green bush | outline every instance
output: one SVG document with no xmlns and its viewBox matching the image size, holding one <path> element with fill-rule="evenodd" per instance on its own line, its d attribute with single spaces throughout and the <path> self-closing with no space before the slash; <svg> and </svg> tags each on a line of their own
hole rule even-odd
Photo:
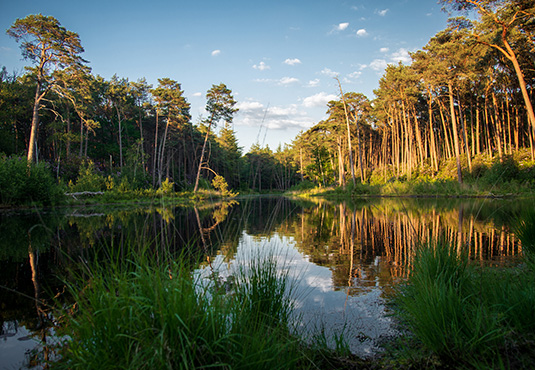
<svg viewBox="0 0 535 370">
<path fill-rule="evenodd" d="M 486 171 L 482 177 L 483 181 L 488 184 L 493 185 L 514 180 L 520 179 L 520 171 L 517 163 L 512 156 L 503 156 L 505 157 L 501 160 L 497 158 L 492 164 L 490 168 Z"/>
<path fill-rule="evenodd" d="M 161 196 L 162 195 L 169 195 L 173 193 L 174 182 L 169 181 L 169 178 L 166 178 L 162 183 L 159 189 L 157 189 L 156 194 Z"/>
<path fill-rule="evenodd" d="M 93 192 L 102 191 L 106 189 L 106 180 L 98 171 L 92 161 L 86 161 L 81 167 L 75 184 L 69 182 L 70 191 L 74 192 L 89 191 Z"/>
<path fill-rule="evenodd" d="M 304 180 L 293 186 L 289 189 L 290 192 L 295 191 L 305 191 L 313 189 L 316 187 L 316 184 L 313 182 L 307 179 Z"/>
<path fill-rule="evenodd" d="M 212 185 L 215 190 L 219 191 L 224 194 L 227 194 L 228 192 L 228 185 L 224 177 L 219 175 L 216 175 L 212 181 Z"/>
<path fill-rule="evenodd" d="M 63 191 L 57 184 L 49 168 L 46 163 L 30 164 L 24 158 L 16 157 L 8 158 L 4 157 L 0 159 L 0 203 L 3 205 L 18 205 L 36 203 L 44 205 L 49 205 L 57 203 L 61 200 Z"/>
</svg>

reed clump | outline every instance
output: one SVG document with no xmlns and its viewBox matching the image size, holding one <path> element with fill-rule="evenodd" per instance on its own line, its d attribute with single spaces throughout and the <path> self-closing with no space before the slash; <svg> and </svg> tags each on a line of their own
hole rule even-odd
<svg viewBox="0 0 535 370">
<path fill-rule="evenodd" d="M 284 369 L 309 368 L 332 362 L 336 355 L 326 348 L 321 352 L 314 353 L 302 340 L 294 335 L 292 318 L 293 306 L 292 288 L 286 275 L 278 268 L 274 258 L 267 256 L 254 259 L 236 272 L 232 279 L 208 278 L 195 273 L 190 257 L 184 255 L 163 261 L 146 252 L 135 254 L 125 262 L 117 258 L 110 258 L 106 264 L 94 263 L 68 285 L 75 305 L 61 310 L 62 320 L 60 334 L 66 339 L 60 347 L 59 360 L 50 364 L 53 368 L 78 369 L 193 369 L 209 367 L 219 369 Z"/>
<path fill-rule="evenodd" d="M 447 366 L 477 368 L 529 368 L 535 359 L 535 352 L 532 345 L 535 335 L 535 272 L 532 264 L 527 262 L 519 266 L 511 268 L 498 268 L 482 267 L 470 262 L 467 256 L 445 242 L 439 242 L 435 244 L 419 247 L 416 253 L 408 282 L 400 288 L 394 300 L 394 306 L 396 314 L 408 332 L 414 334 L 407 339 L 410 349 L 404 356 L 419 357 L 420 362 L 437 366 Z M 526 262 L 532 258 L 527 256 Z"/>
</svg>

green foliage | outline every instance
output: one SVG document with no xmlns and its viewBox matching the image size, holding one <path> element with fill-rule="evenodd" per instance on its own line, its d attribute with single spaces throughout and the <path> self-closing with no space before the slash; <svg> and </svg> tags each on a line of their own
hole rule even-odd
<svg viewBox="0 0 535 370">
<path fill-rule="evenodd" d="M 304 180 L 291 187 L 289 190 L 289 192 L 295 192 L 311 190 L 315 188 L 316 186 L 317 185 L 313 182 L 308 180 Z"/>
<path fill-rule="evenodd" d="M 227 194 L 228 192 L 228 185 L 224 177 L 217 175 L 212 181 L 212 185 L 215 190 L 222 192 L 220 193 Z"/>
<path fill-rule="evenodd" d="M 521 241 L 522 245 L 523 252 L 525 256 L 526 260 L 529 265 L 531 269 L 535 271 L 535 212 L 531 211 L 518 219 L 516 228 L 514 230 L 515 233 Z"/>
<path fill-rule="evenodd" d="M 489 184 L 498 184 L 504 182 L 508 182 L 514 180 L 518 180 L 520 173 L 518 165 L 512 156 L 505 156 L 501 161 L 497 157 L 490 167 L 485 173 L 482 177 L 483 181 Z"/>
<path fill-rule="evenodd" d="M 69 188 L 71 192 L 92 191 L 90 192 L 104 191 L 109 184 L 107 184 L 106 179 L 99 172 L 92 161 L 87 161 L 82 164 L 75 184 L 69 183 Z"/>
<path fill-rule="evenodd" d="M 291 302 L 284 276 L 280 276 L 274 260 L 269 258 L 258 261 L 238 271 L 236 279 L 231 283 L 228 278 L 225 290 L 218 280 L 208 281 L 202 280 L 199 274 L 192 274 L 189 259 L 185 256 L 163 261 L 153 257 L 148 251 L 134 256 L 128 261 L 112 258 L 111 265 L 92 264 L 90 270 L 90 281 L 81 275 L 69 286 L 77 306 L 73 313 L 61 309 L 66 321 L 61 335 L 66 335 L 59 362 L 54 364 L 56 368 L 95 368 L 106 369 L 117 368 L 118 363 L 124 369 L 139 368 L 155 369 L 172 368 L 190 369 L 209 367 L 240 369 L 256 368 L 263 369 L 293 369 L 297 363 L 312 365 L 298 341 L 289 334 L 288 324 Z"/>
<path fill-rule="evenodd" d="M 0 203 L 4 205 L 15 205 L 30 204 L 34 202 L 45 205 L 57 204 L 62 198 L 63 191 L 56 183 L 49 168 L 45 163 L 33 164 L 29 164 L 26 159 L 14 157 L 8 158 L 4 157 L 0 157 Z"/>
<path fill-rule="evenodd" d="M 173 191 L 173 189 L 174 183 L 169 181 L 169 178 L 166 178 L 165 181 L 163 181 L 160 187 L 156 192 L 157 195 L 168 195 L 172 193 Z"/>
<path fill-rule="evenodd" d="M 224 177 L 219 175 L 217 175 L 212 181 L 212 185 L 214 189 L 218 191 L 221 195 L 226 196 L 235 196 L 238 195 L 228 190 L 228 185 Z"/>
<path fill-rule="evenodd" d="M 522 348 L 533 340 L 535 324 L 531 319 L 535 314 L 535 297 L 534 272 L 529 270 L 480 268 L 470 265 L 467 257 L 443 242 L 417 249 L 410 277 L 406 285 L 402 286 L 395 298 L 395 309 L 398 316 L 424 348 L 445 363 L 478 365 L 485 364 L 493 368 L 501 363 L 519 363 L 515 367 L 522 367 L 533 360 L 534 353 L 528 353 L 521 358 L 515 358 Z M 514 339 L 509 333 L 515 333 Z"/>
</svg>

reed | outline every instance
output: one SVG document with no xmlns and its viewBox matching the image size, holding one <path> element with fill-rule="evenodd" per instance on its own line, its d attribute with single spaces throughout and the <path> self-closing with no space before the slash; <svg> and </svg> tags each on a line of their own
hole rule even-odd
<svg viewBox="0 0 535 370">
<path fill-rule="evenodd" d="M 50 364 L 52 368 L 81 369 L 93 368 L 106 369 L 193 369 L 209 367 L 224 369 L 278 369 L 315 368 L 319 362 L 325 363 L 337 355 L 325 348 L 320 358 L 294 334 L 292 317 L 292 289 L 286 274 L 281 273 L 274 258 L 269 256 L 259 257 L 238 268 L 233 279 L 222 283 L 219 279 L 208 280 L 193 272 L 191 258 L 186 254 L 165 259 L 154 257 L 148 249 L 134 252 L 125 258 L 119 258 L 112 252 L 107 252 L 106 264 L 97 262 L 86 264 L 69 285 L 75 304 L 61 310 L 62 323 L 60 335 L 66 338 L 60 349 L 60 360 Z"/>
<path fill-rule="evenodd" d="M 535 358 L 533 350 L 526 351 L 534 339 L 535 295 L 534 275 L 532 270 L 524 266 L 512 268 L 484 268 L 470 263 L 466 255 L 444 242 L 439 242 L 433 245 L 419 247 L 415 256 L 412 270 L 407 284 L 400 287 L 394 302 L 395 313 L 424 350 L 427 355 L 437 358 L 442 365 L 452 363 L 456 366 L 485 367 L 528 368 Z"/>
</svg>

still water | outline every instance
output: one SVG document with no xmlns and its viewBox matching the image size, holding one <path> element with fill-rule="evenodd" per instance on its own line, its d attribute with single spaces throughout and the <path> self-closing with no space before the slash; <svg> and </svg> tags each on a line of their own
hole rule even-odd
<svg viewBox="0 0 535 370">
<path fill-rule="evenodd" d="M 344 334 L 353 352 L 363 356 L 374 355 L 381 341 L 397 334 L 385 302 L 395 286 L 406 278 L 417 245 L 443 237 L 461 251 L 468 253 L 473 262 L 488 265 L 512 265 L 520 263 L 522 254 L 521 245 L 512 231 L 517 217 L 535 208 L 534 200 L 432 199 L 372 199 L 356 203 L 332 202 L 321 200 L 292 200 L 281 197 L 256 197 L 227 202 L 206 203 L 196 208 L 172 207 L 128 208 L 96 207 L 68 208 L 44 212 L 0 212 L 0 370 L 35 366 L 49 355 L 42 345 L 54 343 L 52 328 L 54 321 L 48 305 L 54 295 L 63 294 L 62 280 L 71 265 L 88 257 L 95 246 L 102 245 L 124 251 L 141 240 L 154 242 L 154 253 L 159 253 L 158 246 L 164 245 L 177 252 L 185 248 L 201 256 L 204 262 L 195 273 L 228 279 L 236 265 L 267 251 L 277 257 L 281 269 L 285 269 L 293 280 L 296 311 L 301 323 L 299 330 L 306 336 L 323 329 L 327 336 Z"/>
</svg>

